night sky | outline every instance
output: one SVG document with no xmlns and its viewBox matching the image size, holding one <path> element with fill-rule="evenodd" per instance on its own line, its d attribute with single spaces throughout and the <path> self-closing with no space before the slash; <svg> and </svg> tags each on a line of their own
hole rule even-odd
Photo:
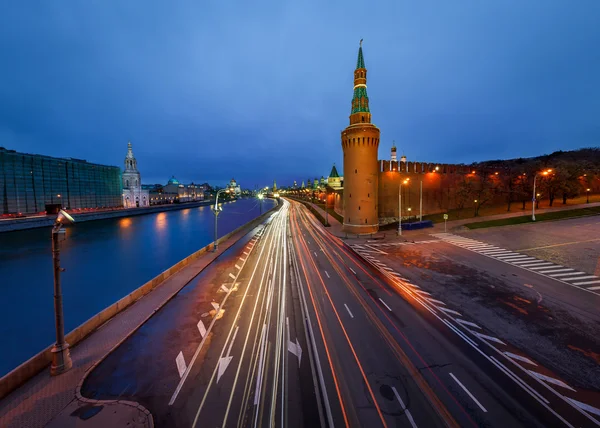
<svg viewBox="0 0 600 428">
<path fill-rule="evenodd" d="M 393 139 L 409 160 L 454 163 L 529 156 L 583 147 L 600 146 L 600 0 L 490 0 L 418 2 L 412 1 L 195 1 L 64 1 L 54 2 L 6 1 L 0 8 L 0 146 L 25 152 L 75 158 L 122 167 L 128 139 L 132 142 L 144 183 L 165 183 L 172 174 L 182 181 L 223 183 L 234 176 L 243 187 L 270 185 L 275 177 L 281 186 L 327 174 L 334 162 L 342 167 L 340 131 L 348 125 L 358 42 L 363 37 L 372 119 L 381 130 L 380 158 L 388 158 Z"/>
</svg>

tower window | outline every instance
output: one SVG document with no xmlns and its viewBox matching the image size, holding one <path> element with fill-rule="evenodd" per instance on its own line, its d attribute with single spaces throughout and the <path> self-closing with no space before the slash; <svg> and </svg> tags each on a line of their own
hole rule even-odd
<svg viewBox="0 0 600 428">
<path fill-rule="evenodd" d="M 357 173 L 357 169 L 355 169 L 355 173 Z"/>
<path fill-rule="evenodd" d="M 366 121 L 365 120 L 364 116 L 362 116 L 362 122 Z"/>
<path fill-rule="evenodd" d="M 368 198 L 370 198 L 370 193 L 368 193 Z"/>
<path fill-rule="evenodd" d="M 349 194 L 349 198 L 351 198 L 351 194 Z"/>
<path fill-rule="evenodd" d="M 367 224 L 367 219 L 365 219 L 365 224 Z"/>
<path fill-rule="evenodd" d="M 361 209 L 360 205 L 358 209 L 361 210 Z"/>
</svg>

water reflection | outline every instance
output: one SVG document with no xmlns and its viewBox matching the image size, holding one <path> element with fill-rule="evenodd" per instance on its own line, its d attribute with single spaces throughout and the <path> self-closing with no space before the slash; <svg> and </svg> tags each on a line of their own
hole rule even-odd
<svg viewBox="0 0 600 428">
<path fill-rule="evenodd" d="M 67 239 L 61 243 L 61 265 L 66 269 L 62 276 L 64 300 L 65 331 L 69 331 L 193 252 L 212 242 L 214 230 L 214 217 L 209 207 L 205 206 L 198 209 L 179 210 L 126 218 L 81 222 L 67 228 Z M 52 268 L 50 227 L 0 234 L 0 335 L 10 352 L 0 353 L 0 377 L 54 341 Z M 252 199 L 241 199 L 234 203 L 224 203 L 219 219 L 219 235 L 223 236 L 258 215 L 261 211 Z"/>
</svg>

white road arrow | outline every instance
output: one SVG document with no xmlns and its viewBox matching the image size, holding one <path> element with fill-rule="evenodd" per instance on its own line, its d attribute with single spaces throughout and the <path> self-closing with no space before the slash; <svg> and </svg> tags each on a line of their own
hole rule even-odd
<svg viewBox="0 0 600 428">
<path fill-rule="evenodd" d="M 230 355 L 232 346 L 236 336 L 239 329 L 239 325 L 235 331 L 231 341 L 230 340 L 229 346 L 227 350 L 226 356 L 219 359 L 218 368 L 217 379 L 217 383 L 218 383 L 222 375 L 223 375 L 231 361 L 233 357 L 231 356 Z"/>
<path fill-rule="evenodd" d="M 288 341 L 288 351 L 289 351 L 293 354 L 298 357 L 298 363 L 300 367 L 302 352 L 301 346 L 296 338 L 296 342 Z"/>
<path fill-rule="evenodd" d="M 291 338 L 289 328 L 289 319 L 290 318 L 286 317 L 286 323 L 288 342 L 288 351 L 298 357 L 299 365 L 299 367 L 301 362 L 302 350 L 297 338 L 295 343 L 290 340 Z"/>
</svg>

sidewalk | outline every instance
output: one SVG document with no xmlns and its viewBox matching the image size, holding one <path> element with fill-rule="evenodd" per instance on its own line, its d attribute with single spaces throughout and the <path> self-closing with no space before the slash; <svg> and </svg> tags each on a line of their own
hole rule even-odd
<svg viewBox="0 0 600 428">
<path fill-rule="evenodd" d="M 328 229 L 333 235 L 350 240 L 397 240 L 410 241 L 414 239 L 428 239 L 428 235 L 436 233 L 443 233 L 445 229 L 444 223 L 434 223 L 433 227 L 415 230 L 402 230 L 402 237 L 397 237 L 397 230 L 382 230 L 371 235 L 363 235 L 359 236 L 351 234 L 347 234 L 342 231 L 342 226 L 333 216 L 329 215 L 328 220 L 331 225 Z M 474 217 L 451 221 L 447 222 L 446 229 L 447 233 L 452 233 L 469 230 L 463 225 L 471 223 L 531 215 L 531 212 L 508 212 L 503 214 L 481 217 Z M 536 214 L 585 208 L 600 206 L 600 202 L 571 205 L 562 205 L 550 208 L 535 209 Z M 325 217 L 325 211 L 317 205 L 307 201 L 304 201 L 310 204 Z"/>
<path fill-rule="evenodd" d="M 43 371 L 3 399 L 0 403 L 0 428 L 32 428 L 48 426 L 53 428 L 84 427 L 116 428 L 123 427 L 154 427 L 152 415 L 142 406 L 132 402 L 120 401 L 103 401 L 89 400 L 81 397 L 79 390 L 85 374 L 121 343 L 220 254 L 227 250 L 250 231 L 246 229 L 240 231 L 219 245 L 217 253 L 207 252 L 161 284 L 155 289 L 105 323 L 81 342 L 71 349 L 73 366 L 70 371 L 55 377 L 50 376 L 48 368 Z"/>
</svg>

